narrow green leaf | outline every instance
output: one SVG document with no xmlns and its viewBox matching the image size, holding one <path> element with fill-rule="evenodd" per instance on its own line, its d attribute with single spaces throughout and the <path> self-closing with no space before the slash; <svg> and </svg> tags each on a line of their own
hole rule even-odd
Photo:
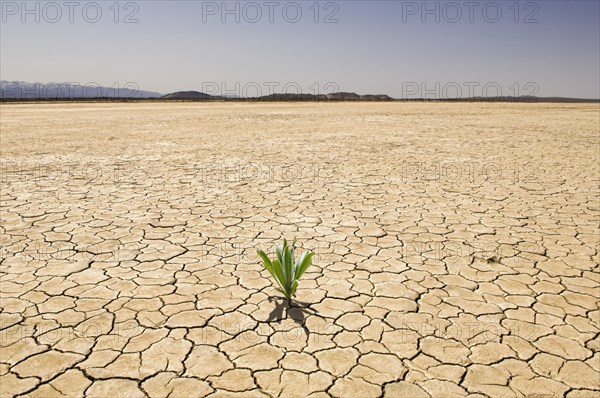
<svg viewBox="0 0 600 398">
<path fill-rule="evenodd" d="M 270 259 L 268 257 L 265 252 L 261 250 L 257 250 L 257 254 L 261 257 L 262 260 L 264 265 L 267 266 L 272 267 L 272 263 Z"/>
<path fill-rule="evenodd" d="M 274 276 L 277 282 L 282 289 L 284 289 L 284 276 L 282 270 L 281 264 L 280 264 L 279 260 L 274 260 L 273 263 L 273 270 L 275 274 Z"/>
<path fill-rule="evenodd" d="M 282 267 L 284 277 L 282 281 L 282 282 L 286 280 L 287 278 L 287 276 L 285 270 L 285 262 L 283 252 L 283 248 L 279 247 L 281 246 L 276 245 L 276 252 L 277 258 Z"/>
<path fill-rule="evenodd" d="M 263 267 L 268 270 L 270 274 L 274 277 L 276 277 L 273 270 L 273 265 L 268 256 L 261 250 L 256 251 L 261 258 Z"/>
<path fill-rule="evenodd" d="M 296 270 L 295 258 L 294 249 L 295 240 L 290 247 L 291 259 L 291 263 L 292 267 L 291 271 L 291 275 L 293 275 L 293 279 L 295 278 Z"/>
<path fill-rule="evenodd" d="M 290 294 L 290 298 L 295 295 L 298 285 L 298 280 L 294 280 L 293 285 L 292 283 Z"/>
<path fill-rule="evenodd" d="M 314 255 L 314 253 L 311 253 L 305 252 L 302 257 L 302 260 L 296 270 L 296 279 L 300 279 L 304 273 L 312 263 L 312 258 Z"/>
<path fill-rule="evenodd" d="M 288 292 L 291 287 L 292 283 L 295 278 L 295 276 L 293 273 L 293 267 L 292 263 L 291 250 L 287 246 L 284 251 L 285 270 L 286 272 L 286 287 L 288 288 Z"/>
<path fill-rule="evenodd" d="M 296 270 L 298 270 L 299 269 L 301 264 L 304 260 L 304 259 L 308 254 L 308 252 L 303 252 L 300 256 L 296 262 Z"/>
</svg>

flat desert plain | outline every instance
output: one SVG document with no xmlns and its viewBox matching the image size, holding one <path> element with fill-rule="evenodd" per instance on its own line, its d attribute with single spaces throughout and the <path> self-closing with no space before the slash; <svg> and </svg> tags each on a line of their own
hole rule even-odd
<svg viewBox="0 0 600 398">
<path fill-rule="evenodd" d="M 430 397 L 596 397 L 600 388 L 599 234 L 600 210 L 600 110 L 597 104 L 444 103 L 231 103 L 54 103 L 1 105 L 1 313 L 0 387 L 2 396 L 179 397 L 197 396 Z M 315 263 L 304 276 L 290 308 L 283 302 L 255 253 L 285 238 L 315 253 Z"/>
</svg>

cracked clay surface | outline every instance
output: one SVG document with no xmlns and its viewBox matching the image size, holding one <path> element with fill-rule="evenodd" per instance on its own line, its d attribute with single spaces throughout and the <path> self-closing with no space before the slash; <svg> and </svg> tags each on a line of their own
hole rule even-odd
<svg viewBox="0 0 600 398">
<path fill-rule="evenodd" d="M 332 103 L 266 104 L 217 103 L 133 104 L 1 104 L 0 289 L 0 396 L 179 397 L 197 396 L 226 397 L 465 397 L 597 397 L 600 389 L 599 232 L 599 110 L 597 105 L 551 104 Z M 255 253 L 284 237 L 315 253 L 315 264 L 305 273 L 291 308 L 284 304 Z"/>
</svg>

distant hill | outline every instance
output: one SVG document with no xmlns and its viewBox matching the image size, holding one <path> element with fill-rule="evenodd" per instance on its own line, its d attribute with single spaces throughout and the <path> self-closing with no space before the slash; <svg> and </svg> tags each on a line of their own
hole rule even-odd
<svg viewBox="0 0 600 398">
<path fill-rule="evenodd" d="M 351 92 L 337 92 L 339 93 L 326 94 L 327 99 L 333 100 L 350 101 L 354 100 L 361 101 L 390 101 L 394 100 L 390 96 L 382 94 L 374 95 L 370 94 L 364 95 L 359 95 L 355 93 Z"/>
<path fill-rule="evenodd" d="M 427 98 L 420 98 L 400 99 L 397 101 L 406 101 L 410 102 L 414 101 L 419 102 L 495 102 L 508 102 L 531 103 L 600 103 L 600 99 L 587 99 L 563 97 L 547 97 L 525 96 L 516 97 L 508 96 L 501 97 L 477 97 L 437 99 Z"/>
<path fill-rule="evenodd" d="M 209 101 L 211 100 L 222 101 L 226 100 L 231 101 L 393 101 L 393 98 L 386 95 L 359 95 L 355 93 L 344 92 L 328 94 L 321 94 L 317 95 L 311 94 L 273 94 L 264 96 L 248 98 L 234 97 L 229 97 L 213 96 L 205 93 L 194 91 L 181 91 L 162 96 L 161 99 L 174 100 L 190 100 Z"/>
<path fill-rule="evenodd" d="M 219 100 L 226 99 L 223 97 L 219 97 L 196 91 L 180 91 L 176 92 L 162 96 L 161 95 L 161 99 L 182 100 Z"/>
<path fill-rule="evenodd" d="M 340 92 L 336 93 L 326 94 L 327 99 L 340 100 L 358 100 L 362 97 L 361 96 L 355 93 L 351 92 Z"/>
<path fill-rule="evenodd" d="M 88 83 L 83 85 L 79 83 L 33 83 L 18 81 L 12 81 L 0 80 L 0 99 L 11 100 L 62 99 L 90 99 L 94 98 L 111 99 L 131 99 L 160 98 L 161 94 L 156 92 L 140 90 L 133 83 L 123 85 L 124 87 L 115 86 L 111 87 L 100 86 L 94 83 Z"/>
<path fill-rule="evenodd" d="M 580 98 L 558 97 L 519 97 L 518 100 L 522 102 L 537 102 L 561 103 L 596 103 L 600 102 L 600 99 L 584 99 Z"/>
</svg>

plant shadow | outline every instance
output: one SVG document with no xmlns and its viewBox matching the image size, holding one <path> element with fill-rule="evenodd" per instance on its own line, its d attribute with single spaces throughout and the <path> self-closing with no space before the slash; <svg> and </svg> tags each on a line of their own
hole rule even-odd
<svg viewBox="0 0 600 398">
<path fill-rule="evenodd" d="M 307 335 L 310 335 L 310 331 L 306 326 L 306 314 L 318 316 L 315 311 L 309 308 L 310 303 L 301 302 L 296 300 L 290 300 L 289 303 L 286 299 L 274 298 L 269 298 L 269 301 L 274 301 L 278 302 L 276 306 L 267 318 L 266 322 L 280 322 L 288 317 L 294 320 L 299 326 L 303 328 Z"/>
</svg>

